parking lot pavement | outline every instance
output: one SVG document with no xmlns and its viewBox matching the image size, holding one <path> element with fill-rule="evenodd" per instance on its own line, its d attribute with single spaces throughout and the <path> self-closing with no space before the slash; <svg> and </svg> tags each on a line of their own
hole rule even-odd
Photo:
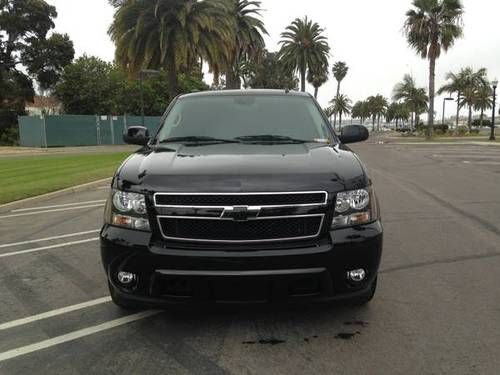
<svg viewBox="0 0 500 375">
<path fill-rule="evenodd" d="M 475 146 L 389 145 L 363 144 L 354 146 L 369 169 L 381 203 L 385 230 L 385 245 L 378 293 L 368 307 L 357 308 L 328 305 L 285 307 L 237 307 L 206 310 L 123 312 L 110 302 L 99 256 L 97 236 L 102 219 L 103 201 L 108 193 L 105 187 L 68 195 L 0 214 L 0 374 L 114 373 L 127 374 L 165 373 L 170 374 L 250 374 L 356 373 L 361 374 L 412 373 L 496 374 L 500 365 L 500 211 L 500 149 Z"/>
</svg>

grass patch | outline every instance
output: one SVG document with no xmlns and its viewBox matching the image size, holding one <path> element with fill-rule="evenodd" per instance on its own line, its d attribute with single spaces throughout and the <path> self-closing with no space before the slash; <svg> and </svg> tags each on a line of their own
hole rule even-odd
<svg viewBox="0 0 500 375">
<path fill-rule="evenodd" d="M 0 173 L 2 180 L 0 187 L 0 204 L 6 203 L 43 194 L 81 184 L 94 181 L 112 176 L 114 172 L 121 163 L 130 153 L 121 152 L 117 153 L 87 154 L 69 155 L 16 156 L 0 158 Z"/>
</svg>

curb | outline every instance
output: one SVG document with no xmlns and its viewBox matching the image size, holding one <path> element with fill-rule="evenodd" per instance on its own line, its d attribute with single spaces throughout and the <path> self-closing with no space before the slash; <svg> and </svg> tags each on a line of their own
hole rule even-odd
<svg viewBox="0 0 500 375">
<path fill-rule="evenodd" d="M 112 179 L 112 177 L 107 178 L 80 185 L 75 186 L 36 196 L 0 205 L 0 211 L 15 209 L 23 206 L 28 203 L 42 202 L 42 201 L 72 193 L 74 193 L 91 189 L 99 185 L 110 183 Z"/>
</svg>

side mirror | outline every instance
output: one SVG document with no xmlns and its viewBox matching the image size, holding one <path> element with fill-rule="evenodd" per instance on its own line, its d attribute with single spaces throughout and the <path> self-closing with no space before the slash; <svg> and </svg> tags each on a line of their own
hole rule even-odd
<svg viewBox="0 0 500 375">
<path fill-rule="evenodd" d="M 127 129 L 127 133 L 123 134 L 123 139 L 126 144 L 135 145 L 145 146 L 149 142 L 150 138 L 149 132 L 147 128 L 140 126 L 132 126 Z"/>
<path fill-rule="evenodd" d="M 348 144 L 352 143 L 363 142 L 369 138 L 369 132 L 367 128 L 361 125 L 350 125 L 342 128 L 341 132 L 339 136 L 340 141 L 344 144 Z"/>
</svg>

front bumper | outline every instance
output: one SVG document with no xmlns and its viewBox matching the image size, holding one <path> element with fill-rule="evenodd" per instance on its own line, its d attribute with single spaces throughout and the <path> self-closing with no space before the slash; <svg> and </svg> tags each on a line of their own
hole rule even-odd
<svg viewBox="0 0 500 375">
<path fill-rule="evenodd" d="M 153 241 L 150 233 L 138 232 L 106 225 L 101 232 L 101 252 L 103 264 L 113 293 L 129 300 L 151 305 L 193 303 L 249 303 L 323 301 L 348 299 L 367 293 L 376 278 L 382 253 L 383 235 L 381 223 L 377 221 L 371 224 L 338 230 L 330 233 L 330 239 L 303 247 L 275 250 L 233 251 L 225 249 L 220 251 L 171 248 Z M 128 287 L 121 286 L 116 275 L 121 271 L 137 274 L 137 282 Z M 363 282 L 355 283 L 349 281 L 346 277 L 348 270 L 363 268 L 368 275 Z"/>
</svg>

